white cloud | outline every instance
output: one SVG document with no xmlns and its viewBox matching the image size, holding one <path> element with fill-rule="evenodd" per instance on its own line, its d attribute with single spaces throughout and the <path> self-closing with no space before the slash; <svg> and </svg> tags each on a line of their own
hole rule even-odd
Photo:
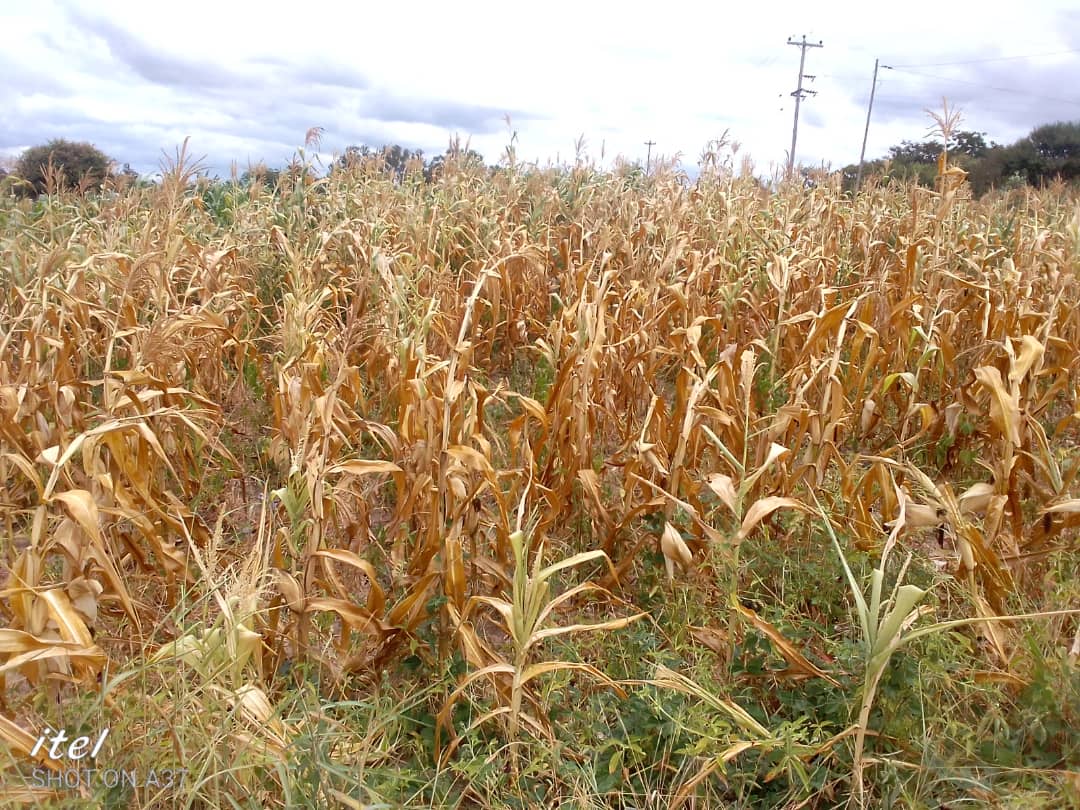
<svg viewBox="0 0 1080 810">
<path fill-rule="evenodd" d="M 680 154 L 692 165 L 706 142 L 727 130 L 762 170 L 786 161 L 799 50 L 784 43 L 791 36 L 824 41 L 824 47 L 807 51 L 807 87 L 818 92 L 804 103 L 797 150 L 801 162 L 841 165 L 858 159 L 874 57 L 899 69 L 881 72 L 867 155 L 881 156 L 891 144 L 923 138 L 930 123 L 922 109 L 936 106 L 944 93 L 964 108 L 964 127 L 986 132 L 994 141 L 1012 142 L 1043 122 L 1080 119 L 1080 97 L 1071 81 L 1080 65 L 1080 18 L 1067 1 L 983 6 L 909 1 L 871 17 L 863 4 L 752 3 L 735 5 L 677 0 L 649 5 L 558 0 L 542 3 L 479 2 L 450 4 L 420 1 L 401 6 L 367 3 L 227 3 L 192 0 L 183 4 L 59 2 L 4 4 L 5 53 L 0 54 L 1 88 L 0 152 L 58 137 L 92 140 L 119 160 L 149 171 L 185 137 L 223 175 L 233 160 L 285 161 L 312 125 L 325 127 L 323 150 L 342 151 L 348 144 L 394 142 L 438 153 L 456 131 L 494 162 L 510 140 L 501 115 L 510 112 L 521 159 L 571 158 L 577 137 L 584 134 L 591 156 L 644 158 L 646 139 L 656 141 L 655 154 Z M 927 64 L 1069 51 L 1058 56 L 945 65 Z"/>
</svg>

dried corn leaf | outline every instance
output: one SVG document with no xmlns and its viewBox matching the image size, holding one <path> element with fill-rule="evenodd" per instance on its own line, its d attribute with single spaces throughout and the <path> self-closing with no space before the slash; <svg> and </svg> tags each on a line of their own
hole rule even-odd
<svg viewBox="0 0 1080 810">
<path fill-rule="evenodd" d="M 812 510 L 800 501 L 790 497 L 768 496 L 757 501 L 750 507 L 734 540 L 735 543 L 740 543 L 745 540 L 758 524 L 762 520 L 780 508 L 792 508 L 807 514 L 812 514 Z"/>
<path fill-rule="evenodd" d="M 665 565 L 668 578 L 672 579 L 674 575 L 674 568 L 677 564 L 680 569 L 685 571 L 691 566 L 693 558 L 690 550 L 683 539 L 680 532 L 670 522 L 665 522 L 661 538 L 661 549 L 665 559 Z"/>
<path fill-rule="evenodd" d="M 775 626 L 758 616 L 756 612 L 735 601 L 734 605 L 737 612 L 750 621 L 754 627 L 768 637 L 776 649 L 788 663 L 790 669 L 800 676 L 821 678 L 840 689 L 841 684 L 826 672 L 815 665 L 803 656 L 783 635 Z"/>
<path fill-rule="evenodd" d="M 999 370 L 991 366 L 982 366 L 975 369 L 974 373 L 976 378 L 990 394 L 990 418 L 995 427 L 1015 446 L 1020 446 L 1020 428 L 1021 420 L 1018 391 L 1006 391 Z"/>
</svg>

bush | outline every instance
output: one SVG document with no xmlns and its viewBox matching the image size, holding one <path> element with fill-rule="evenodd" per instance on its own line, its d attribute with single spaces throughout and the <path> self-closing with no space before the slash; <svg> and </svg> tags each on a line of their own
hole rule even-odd
<svg viewBox="0 0 1080 810">
<path fill-rule="evenodd" d="M 22 188 L 25 193 L 39 194 L 55 190 L 58 184 L 84 191 L 100 184 L 111 176 L 113 161 L 106 155 L 91 144 L 57 139 L 44 145 L 33 147 L 25 151 L 16 163 L 13 173 L 23 180 Z"/>
</svg>

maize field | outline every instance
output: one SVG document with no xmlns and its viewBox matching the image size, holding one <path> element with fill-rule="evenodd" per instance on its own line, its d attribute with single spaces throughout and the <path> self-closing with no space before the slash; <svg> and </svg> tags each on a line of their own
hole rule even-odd
<svg viewBox="0 0 1080 810">
<path fill-rule="evenodd" d="M 439 178 L 394 177 L 374 158 L 324 176 L 294 171 L 274 187 L 207 182 L 181 150 L 160 183 L 83 196 L 58 190 L 33 201 L 0 196 L 0 731 L 0 802 L 64 807 L 592 807 L 1080 806 L 1080 640 L 1077 529 L 1080 524 L 1080 194 L 1063 186 L 974 197 L 943 158 L 937 189 L 871 181 L 854 197 L 829 178 L 768 188 L 714 160 L 694 183 L 665 165 L 650 174 L 507 164 L 494 171 L 449 160 Z M 51 732 L 97 737 L 109 729 L 89 775 L 78 750 L 39 744 Z M 156 768 L 185 773 L 182 785 L 147 778 Z M 106 768 L 132 775 L 131 784 L 108 784 Z"/>
</svg>

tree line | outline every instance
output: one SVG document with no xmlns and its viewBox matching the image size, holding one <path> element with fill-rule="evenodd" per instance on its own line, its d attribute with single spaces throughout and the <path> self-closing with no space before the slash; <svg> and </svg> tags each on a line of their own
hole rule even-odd
<svg viewBox="0 0 1080 810">
<path fill-rule="evenodd" d="M 965 170 L 974 193 L 980 195 L 994 188 L 1007 188 L 1025 185 L 1040 186 L 1059 179 L 1074 183 L 1080 176 L 1080 121 L 1051 123 L 1034 128 L 1029 135 L 1007 146 L 987 140 L 985 132 L 961 131 L 953 133 L 946 144 L 950 164 Z M 116 162 L 92 145 L 59 139 L 24 151 L 9 172 L 0 167 L 0 180 L 11 174 L 4 184 L 17 194 L 33 196 L 63 187 L 86 190 L 98 188 L 107 181 L 134 183 L 139 176 L 125 163 L 121 169 Z M 328 168 L 330 173 L 363 166 L 390 173 L 399 182 L 412 172 L 432 183 L 451 160 L 464 166 L 485 167 L 482 155 L 454 141 L 444 153 L 427 158 L 421 150 L 390 143 L 378 149 L 365 145 L 350 145 Z M 864 164 L 863 177 L 878 176 L 933 185 L 943 144 L 929 139 L 922 142 L 903 141 L 889 149 L 888 155 Z M 244 172 L 239 179 L 244 185 L 259 181 L 274 188 L 283 177 L 310 172 L 310 166 L 295 162 L 280 170 L 261 165 Z M 859 166 L 852 164 L 841 169 L 844 187 L 853 190 Z"/>
<path fill-rule="evenodd" d="M 1080 176 L 1080 122 L 1058 122 L 1037 127 L 1026 136 L 1009 145 L 987 142 L 985 132 L 962 131 L 954 133 L 946 145 L 950 164 L 966 170 L 973 192 L 978 196 L 990 190 L 1028 185 L 1038 187 L 1059 179 L 1074 183 Z M 915 181 L 922 185 L 933 186 L 937 172 L 937 161 L 944 147 L 940 141 L 927 140 L 922 142 L 902 141 L 900 145 L 891 147 L 887 156 L 865 163 L 863 170 L 864 179 L 872 175 Z M 842 168 L 844 188 L 853 189 L 859 166 L 853 164 Z"/>
<path fill-rule="evenodd" d="M 135 182 L 139 175 L 125 163 L 120 169 L 116 162 L 92 144 L 58 139 L 27 149 L 15 162 L 10 171 L 0 166 L 0 181 L 9 176 L 9 185 L 17 195 L 34 196 L 63 188 L 85 191 L 97 188 L 110 181 Z M 422 149 L 409 149 L 397 144 L 388 144 L 377 150 L 365 145 L 351 145 L 328 166 L 330 174 L 364 165 L 389 173 L 400 181 L 411 171 L 419 172 L 428 183 L 434 181 L 452 159 L 460 166 L 484 167 L 483 155 L 454 141 L 444 153 L 426 159 Z M 283 177 L 295 179 L 298 173 L 310 174 L 311 166 L 295 161 L 284 168 L 276 169 L 260 164 L 244 172 L 238 180 L 245 185 L 258 181 L 274 188 Z"/>
</svg>

